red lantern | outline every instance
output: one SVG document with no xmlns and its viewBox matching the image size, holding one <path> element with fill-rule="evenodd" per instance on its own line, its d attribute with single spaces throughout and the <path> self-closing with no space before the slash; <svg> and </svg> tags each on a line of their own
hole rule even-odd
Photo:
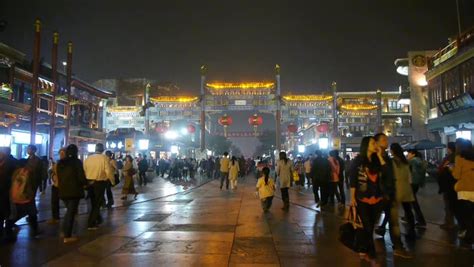
<svg viewBox="0 0 474 267">
<path fill-rule="evenodd" d="M 255 135 L 257 134 L 257 130 L 258 126 L 262 124 L 263 123 L 263 119 L 262 117 L 257 115 L 257 114 L 252 115 L 254 116 L 249 117 L 248 121 L 250 125 L 252 125 L 254 129 L 254 133 Z"/>
<path fill-rule="evenodd" d="M 187 131 L 192 134 L 195 133 L 196 129 L 194 125 L 190 124 L 188 125 L 187 126 Z"/>
<path fill-rule="evenodd" d="M 329 125 L 326 123 L 322 123 L 320 124 L 316 127 L 316 130 L 321 133 L 326 133 L 329 129 Z"/>
<path fill-rule="evenodd" d="M 227 137 L 227 127 L 231 125 L 232 125 L 233 121 L 232 117 L 227 115 L 228 114 L 224 114 L 224 116 L 220 117 L 218 121 L 218 123 L 224 127 L 224 136 Z"/>
<path fill-rule="evenodd" d="M 295 133 L 299 130 L 298 129 L 297 125 L 296 125 L 292 123 L 288 125 L 287 128 L 289 133 Z"/>
</svg>

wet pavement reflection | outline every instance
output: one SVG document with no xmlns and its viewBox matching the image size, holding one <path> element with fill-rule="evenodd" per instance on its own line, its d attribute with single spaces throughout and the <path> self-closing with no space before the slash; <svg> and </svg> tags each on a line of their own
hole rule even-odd
<svg viewBox="0 0 474 267">
<path fill-rule="evenodd" d="M 173 184 L 164 179 L 158 178 L 146 188 L 139 188 L 142 193 L 137 201 L 102 210 L 104 222 L 98 231 L 90 232 L 86 230 L 87 215 L 77 216 L 77 234 L 80 238 L 80 242 L 64 245 L 59 235 L 59 226 L 40 223 L 42 233 L 38 239 L 31 240 L 27 236 L 27 227 L 22 227 L 16 244 L 1 244 L 0 266 L 7 266 L 171 266 L 366 266 L 357 255 L 340 244 L 337 239 L 339 226 L 344 222 L 345 208 L 335 206 L 321 210 L 314 205 L 311 189 L 290 190 L 291 207 L 287 213 L 281 210 L 281 199 L 275 198 L 270 212 L 263 214 L 259 201 L 254 194 L 255 179 L 246 177 L 235 191 L 220 190 L 218 181 L 199 180 L 187 185 Z M 442 220 L 442 201 L 429 187 L 422 190 L 420 200 L 429 222 L 426 230 L 418 233 L 417 243 L 408 243 L 416 257 L 412 259 L 394 258 L 388 235 L 376 241 L 377 250 L 382 266 L 474 266 L 474 252 L 458 248 L 453 234 L 440 229 L 437 224 Z M 47 209 L 42 209 L 43 218 L 47 218 Z"/>
</svg>

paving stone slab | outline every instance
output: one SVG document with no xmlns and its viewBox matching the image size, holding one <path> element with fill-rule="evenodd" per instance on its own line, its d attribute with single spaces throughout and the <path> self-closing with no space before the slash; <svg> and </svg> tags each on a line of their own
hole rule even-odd
<svg viewBox="0 0 474 267">
<path fill-rule="evenodd" d="M 181 231 L 204 232 L 234 232 L 236 227 L 236 225 L 232 225 L 210 224 L 157 224 L 150 229 L 150 231 Z"/>
<path fill-rule="evenodd" d="M 172 214 L 168 214 L 150 213 L 146 213 L 146 214 L 134 220 L 134 221 L 139 222 L 160 222 L 164 220 L 170 216 Z"/>
<path fill-rule="evenodd" d="M 171 241 L 172 240 L 164 241 L 139 240 L 135 240 L 128 243 L 121 247 L 116 253 L 119 254 L 153 253 L 173 253 L 196 254 L 223 254 L 227 255 L 231 252 L 232 242 L 214 241 L 187 240 Z"/>
<path fill-rule="evenodd" d="M 230 260 L 230 263 L 253 264 L 278 264 L 279 260 L 276 252 L 274 246 L 272 238 L 264 237 L 243 237 L 241 238 L 237 238 L 234 240 L 234 244 L 232 248 L 232 252 Z"/>
<path fill-rule="evenodd" d="M 176 267 L 198 267 L 196 266 L 222 267 L 228 266 L 229 255 L 217 254 L 193 254 L 171 253 L 156 253 L 150 254 L 114 254 L 104 259 L 98 266 L 103 267 L 117 267 L 121 266 L 130 267 L 148 267 L 153 266 Z"/>
</svg>

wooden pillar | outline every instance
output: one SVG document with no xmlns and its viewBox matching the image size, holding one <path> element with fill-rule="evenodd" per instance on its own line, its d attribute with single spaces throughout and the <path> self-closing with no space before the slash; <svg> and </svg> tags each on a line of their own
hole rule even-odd
<svg viewBox="0 0 474 267">
<path fill-rule="evenodd" d="M 66 147 L 69 143 L 69 135 L 71 120 L 71 103 L 72 99 L 71 95 L 72 85 L 71 87 L 72 79 L 72 53 L 73 45 L 71 41 L 69 41 L 67 47 L 67 74 L 66 78 L 67 98 L 67 117 L 65 133 L 65 145 Z"/>
<path fill-rule="evenodd" d="M 52 60 L 51 64 L 52 68 L 52 80 L 53 84 L 51 104 L 50 128 L 49 137 L 49 157 L 52 158 L 54 157 L 54 147 L 55 127 L 55 123 L 56 105 L 57 107 L 56 101 L 56 97 L 58 85 L 57 65 L 58 57 L 58 51 L 59 33 L 54 31 L 53 37 L 52 56 Z"/>
<path fill-rule="evenodd" d="M 35 33 L 34 37 L 33 58 L 33 68 L 32 91 L 32 100 L 30 120 L 31 125 L 30 128 L 31 132 L 30 137 L 30 144 L 35 144 L 36 136 L 36 128 L 37 112 L 38 98 L 37 94 L 38 86 L 38 81 L 40 65 L 40 50 L 41 28 L 41 21 L 37 18 L 34 25 Z"/>
</svg>

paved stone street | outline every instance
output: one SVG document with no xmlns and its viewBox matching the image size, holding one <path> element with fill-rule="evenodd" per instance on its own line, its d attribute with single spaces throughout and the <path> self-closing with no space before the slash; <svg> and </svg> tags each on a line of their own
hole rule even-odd
<svg viewBox="0 0 474 267">
<path fill-rule="evenodd" d="M 58 225 L 39 224 L 43 233 L 38 239 L 30 240 L 27 236 L 27 227 L 23 226 L 16 243 L 0 247 L 0 266 L 7 266 L 131 266 L 340 266 L 367 266 L 359 260 L 357 255 L 344 247 L 337 240 L 339 225 L 343 223 L 344 209 L 325 210 L 321 211 L 314 206 L 310 190 L 290 190 L 291 207 L 288 213 L 281 211 L 281 200 L 276 197 L 270 213 L 264 214 L 254 193 L 255 178 L 247 177 L 244 181 L 240 181 L 239 188 L 234 192 L 219 189 L 217 181 L 200 181 L 184 190 L 182 185 L 174 185 L 160 178 L 156 178 L 139 200 L 102 212 L 105 221 L 99 230 L 92 232 L 85 230 L 87 215 L 80 215 L 76 224 L 77 234 L 80 238 L 80 242 L 64 245 L 59 235 Z M 474 252 L 456 247 L 453 233 L 449 234 L 438 227 L 442 217 L 442 203 L 434 185 L 430 185 L 421 191 L 420 201 L 429 222 L 427 230 L 420 233 L 415 245 L 411 244 L 416 258 L 407 260 L 393 257 L 389 239 L 376 241 L 377 249 L 382 266 L 474 266 Z"/>
</svg>

